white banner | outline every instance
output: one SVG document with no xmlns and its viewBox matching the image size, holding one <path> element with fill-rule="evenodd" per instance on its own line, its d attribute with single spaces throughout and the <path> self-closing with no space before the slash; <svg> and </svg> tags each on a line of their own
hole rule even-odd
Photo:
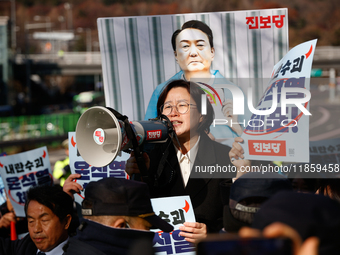
<svg viewBox="0 0 340 255">
<path fill-rule="evenodd" d="M 244 149 L 246 159 L 259 160 L 298 162 L 309 162 L 309 118 L 310 82 L 311 68 L 317 40 L 311 40 L 295 47 L 288 52 L 281 61 L 276 64 L 272 72 L 272 78 L 256 109 L 250 109 L 253 113 L 242 135 L 244 142 L 242 145 Z"/>
<path fill-rule="evenodd" d="M 157 87 L 170 79 L 181 78 L 181 67 L 177 64 L 171 41 L 173 33 L 186 22 L 192 20 L 198 20 L 203 22 L 212 30 L 214 55 L 211 65 L 211 74 L 217 78 L 225 78 L 236 84 L 245 91 L 250 86 L 257 88 L 254 96 L 256 103 L 266 88 L 263 84 L 240 83 L 237 79 L 252 78 L 269 78 L 272 68 L 288 51 L 288 12 L 287 8 L 277 9 L 249 10 L 245 11 L 199 13 L 166 15 L 101 18 L 97 19 L 101 55 L 106 106 L 111 107 L 133 120 L 143 120 L 145 116 L 148 105 L 152 104 L 148 117 L 153 116 L 157 110 L 154 106 L 157 102 L 157 97 L 150 102 L 151 95 Z"/>
<path fill-rule="evenodd" d="M 120 178 L 127 178 L 127 175 L 125 171 L 125 165 L 126 161 L 130 156 L 128 153 L 122 152 L 121 156 L 117 156 L 115 160 L 108 165 L 104 167 L 95 167 L 88 164 L 80 155 L 77 149 L 75 132 L 68 132 L 69 146 L 69 150 L 70 168 L 72 174 L 77 173 L 82 175 L 82 177 L 74 181 L 78 182 L 85 190 L 87 184 L 91 181 L 97 181 L 103 178 L 111 177 Z M 79 193 L 81 194 L 76 193 L 74 196 L 76 202 L 80 204 L 80 206 L 84 198 L 84 190 Z"/>
<path fill-rule="evenodd" d="M 43 147 L 28 151 L 13 155 L 5 156 L 0 158 L 0 171 L 5 187 L 5 189 L 15 211 L 16 217 L 26 217 L 24 207 L 26 200 L 26 192 L 30 187 L 43 184 L 52 185 L 53 183 L 52 172 L 48 154 L 47 147 Z"/>
<path fill-rule="evenodd" d="M 151 199 L 153 209 L 156 215 L 157 215 L 170 224 L 174 226 L 174 230 L 170 233 L 167 233 L 160 230 L 152 230 L 156 232 L 153 242 L 154 247 L 156 255 L 178 254 L 193 255 L 195 254 L 194 249 L 194 245 L 184 240 L 184 237 L 178 235 L 181 232 L 178 227 L 183 226 L 183 222 L 196 222 L 192 205 L 191 200 L 189 196 L 177 196 L 175 197 L 171 197 L 159 198 Z"/>
</svg>

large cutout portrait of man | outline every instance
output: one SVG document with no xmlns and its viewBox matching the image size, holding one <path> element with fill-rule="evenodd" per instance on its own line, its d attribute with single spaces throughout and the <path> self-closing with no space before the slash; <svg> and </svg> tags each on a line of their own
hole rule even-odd
<svg viewBox="0 0 340 255">
<path fill-rule="evenodd" d="M 242 89 L 245 96 L 249 86 L 253 88 L 253 101 L 255 105 L 262 96 L 268 85 L 257 81 L 261 78 L 270 78 L 273 66 L 281 59 L 288 50 L 288 12 L 286 8 L 277 9 L 249 10 L 244 11 L 216 12 L 142 16 L 98 18 L 98 33 L 100 45 L 106 106 L 110 107 L 127 116 L 131 120 L 141 120 L 155 117 L 157 111 L 156 106 L 158 95 L 166 84 L 175 79 L 183 79 L 202 84 L 202 89 L 206 90 L 207 97 L 215 108 L 215 119 L 229 120 L 233 118 L 243 126 L 244 119 L 250 119 L 245 97 L 244 102 L 245 115 L 232 116 L 232 93 L 227 89 L 216 90 L 219 83 L 233 83 L 235 87 Z M 224 130 L 228 134 L 221 133 L 222 138 L 231 138 L 238 135 L 240 131 L 233 125 L 234 130 L 226 125 L 216 127 Z M 213 134 L 220 133 L 210 128 Z M 220 137 L 216 136 L 217 142 Z"/>
<path fill-rule="evenodd" d="M 158 85 L 153 93 L 148 106 L 145 117 L 146 120 L 157 117 L 157 100 L 164 87 L 170 82 L 174 80 L 183 79 L 189 81 L 194 81 L 201 85 L 203 90 L 206 91 L 207 95 L 213 106 L 216 119 L 226 119 L 228 125 L 224 125 L 211 127 L 211 133 L 214 139 L 221 139 L 232 138 L 238 136 L 242 133 L 242 128 L 240 124 L 244 118 L 249 119 L 249 114 L 246 116 L 235 116 L 233 113 L 232 96 L 229 90 L 218 88 L 214 88 L 216 84 L 231 84 L 236 86 L 222 76 L 219 70 L 212 70 L 211 66 L 215 56 L 215 50 L 214 46 L 213 33 L 209 26 L 203 22 L 198 20 L 191 20 L 184 23 L 181 28 L 175 31 L 172 36 L 171 41 L 175 59 L 181 70 L 168 80 Z"/>
</svg>

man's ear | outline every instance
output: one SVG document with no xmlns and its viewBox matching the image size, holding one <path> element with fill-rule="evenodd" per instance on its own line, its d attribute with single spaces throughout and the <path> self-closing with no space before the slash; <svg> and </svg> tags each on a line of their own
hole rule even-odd
<svg viewBox="0 0 340 255">
<path fill-rule="evenodd" d="M 178 59 L 177 56 L 177 52 L 175 51 L 174 50 L 174 55 L 177 63 Z"/>
<path fill-rule="evenodd" d="M 68 229 L 70 225 L 72 218 L 72 217 L 69 213 L 65 218 L 65 229 Z"/>
<path fill-rule="evenodd" d="M 214 47 L 211 48 L 212 60 L 213 60 L 215 55 L 215 51 Z"/>
<path fill-rule="evenodd" d="M 115 220 L 113 224 L 111 224 L 111 227 L 118 228 L 125 228 L 125 222 L 126 222 L 124 218 L 117 218 L 119 219 Z"/>
</svg>

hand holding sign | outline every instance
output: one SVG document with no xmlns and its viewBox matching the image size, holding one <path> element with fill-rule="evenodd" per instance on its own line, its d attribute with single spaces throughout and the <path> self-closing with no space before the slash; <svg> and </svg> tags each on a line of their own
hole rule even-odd
<svg viewBox="0 0 340 255">
<path fill-rule="evenodd" d="M 14 212 L 9 212 L 3 215 L 2 216 L 0 220 L 0 228 L 9 228 L 11 224 L 11 222 L 16 222 L 16 217 Z"/>
<path fill-rule="evenodd" d="M 206 224 L 202 223 L 194 222 L 184 222 L 183 225 L 185 226 L 181 226 L 178 228 L 182 231 L 178 234 L 181 236 L 185 237 L 185 240 L 192 243 L 196 243 L 203 239 L 207 237 L 207 229 Z"/>
<path fill-rule="evenodd" d="M 229 152 L 229 156 L 231 161 L 237 168 L 237 173 L 236 177 L 238 178 L 239 177 L 244 173 L 240 172 L 241 167 L 251 166 L 251 161 L 246 159 L 244 159 L 244 151 L 240 143 L 242 143 L 245 141 L 240 137 L 236 137 L 232 145 L 232 149 Z"/>
<path fill-rule="evenodd" d="M 81 178 L 81 174 L 79 174 L 75 173 L 77 174 L 72 174 L 66 179 L 64 184 L 63 187 L 63 191 L 72 197 L 73 200 L 74 198 L 74 193 L 78 193 L 79 194 L 83 189 L 82 185 L 76 182 L 76 179 Z"/>
</svg>

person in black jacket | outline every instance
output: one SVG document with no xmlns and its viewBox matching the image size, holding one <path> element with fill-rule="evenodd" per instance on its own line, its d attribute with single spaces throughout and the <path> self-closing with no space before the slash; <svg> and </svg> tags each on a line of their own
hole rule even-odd
<svg viewBox="0 0 340 255">
<path fill-rule="evenodd" d="M 209 128 L 214 119 L 214 113 L 210 102 L 206 100 L 206 114 L 202 113 L 202 95 L 206 96 L 204 92 L 196 83 L 180 80 L 175 80 L 167 85 L 163 90 L 157 104 L 158 115 L 166 115 L 172 123 L 178 139 L 170 139 L 164 144 L 157 145 L 150 153 L 144 154 L 150 182 L 148 182 L 152 197 L 163 197 L 189 195 L 192 203 L 197 223 L 185 223 L 180 228 L 180 235 L 185 237 L 187 241 L 194 242 L 205 237 L 207 233 L 218 232 L 223 226 L 223 205 L 220 190 L 220 183 L 236 175 L 236 166 L 233 173 L 229 156 L 230 147 L 221 144 L 209 138 Z M 130 175 L 140 172 L 133 153 L 131 154 L 125 170 Z"/>
<path fill-rule="evenodd" d="M 28 223 L 28 227 L 29 233 L 23 239 L 12 241 L 8 238 L 0 238 L 0 254 L 13 255 L 35 255 L 39 252 L 43 252 L 47 255 L 53 251 L 53 254 L 63 254 L 62 246 L 67 242 L 69 236 L 68 233 L 71 223 L 72 215 L 74 215 L 73 202 L 72 198 L 64 192 L 59 185 L 51 186 L 42 185 L 30 188 L 28 191 L 25 206 L 25 211 Z"/>
<path fill-rule="evenodd" d="M 69 254 L 74 255 L 80 254 L 93 255 L 103 254 L 110 255 L 124 255 L 129 253 L 132 248 L 140 242 L 145 242 L 147 247 L 152 250 L 152 241 L 155 233 L 147 230 L 153 227 L 166 232 L 172 231 L 173 227 L 153 213 L 148 187 L 145 183 L 120 178 L 108 177 L 95 182 L 91 182 L 86 186 L 85 193 L 85 197 L 82 203 L 82 211 L 83 219 L 79 227 L 75 236 L 71 238 L 68 244 L 64 247 L 65 255 Z M 64 186 L 64 190 L 69 188 L 69 182 L 74 175 L 70 175 L 66 181 Z M 76 184 L 70 189 L 76 191 Z"/>
</svg>

